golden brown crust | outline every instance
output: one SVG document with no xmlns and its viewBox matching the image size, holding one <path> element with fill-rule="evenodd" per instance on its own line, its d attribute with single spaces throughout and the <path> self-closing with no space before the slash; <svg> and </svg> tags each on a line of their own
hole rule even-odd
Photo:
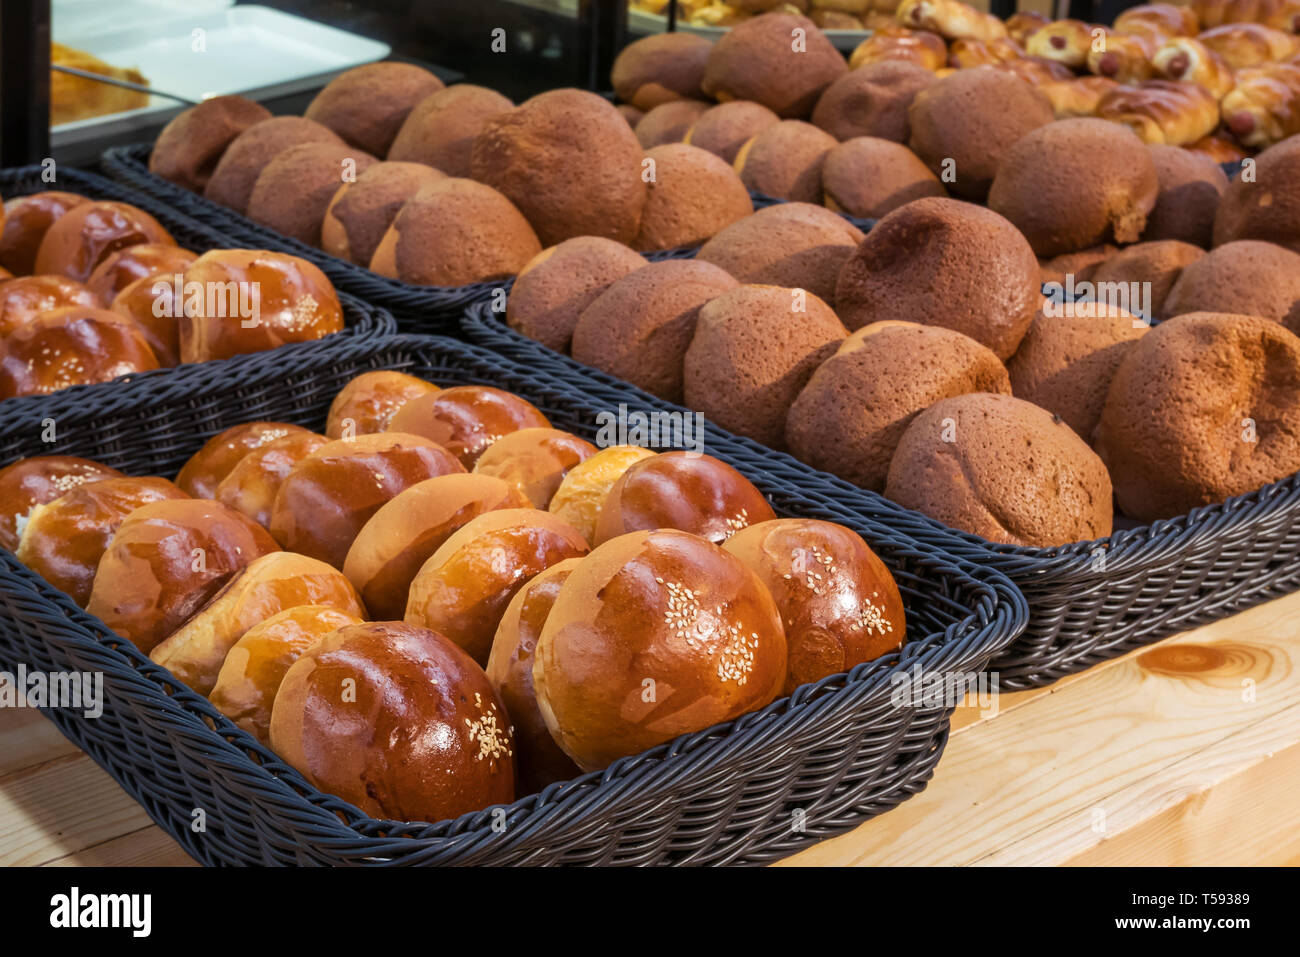
<svg viewBox="0 0 1300 957">
<path fill-rule="evenodd" d="M 647 150 L 646 160 L 654 162 L 654 176 L 649 185 L 640 227 L 634 246 L 637 250 L 652 251 L 697 246 L 727 226 L 751 214 L 754 207 L 745 185 L 732 167 L 709 152 L 683 143 L 672 143 Z"/>
<path fill-rule="evenodd" d="M 309 432 L 294 432 L 247 452 L 217 485 L 213 498 L 235 509 L 263 527 L 269 526 L 273 504 L 280 485 L 296 463 L 330 441 L 324 436 Z"/>
<path fill-rule="evenodd" d="M 509 433 L 524 428 L 549 427 L 550 423 L 538 409 L 521 397 L 490 386 L 465 385 L 444 389 L 412 399 L 401 407 L 390 420 L 389 430 L 423 436 L 444 447 L 459 459 L 466 469 L 472 468 L 478 457 L 494 442 Z"/>
<path fill-rule="evenodd" d="M 623 48 L 613 62 L 610 79 L 617 96 L 640 110 L 648 111 L 665 102 L 681 99 L 701 99 L 705 96 L 701 86 L 706 62 L 714 45 L 708 39 L 688 32 L 659 33 L 637 39 Z"/>
<path fill-rule="evenodd" d="M 820 201 L 822 167 L 827 154 L 837 143 L 834 137 L 810 123 L 797 120 L 784 120 L 765 129 L 744 145 L 736 156 L 734 165 L 744 184 L 749 190 L 784 200 L 815 203 Z"/>
<path fill-rule="evenodd" d="M 647 449 L 630 445 L 616 445 L 601 449 L 596 455 L 577 465 L 567 473 L 550 502 L 548 510 L 578 530 L 589 543 L 594 540 L 596 524 L 600 509 L 609 491 L 629 466 L 638 461 L 657 454 Z"/>
<path fill-rule="evenodd" d="M 331 201 L 342 184 L 353 180 L 378 162 L 374 156 L 347 145 L 311 142 L 292 146 L 276 155 L 260 172 L 250 195 L 245 215 L 253 221 L 310 246 L 320 247 L 322 223 Z"/>
<path fill-rule="evenodd" d="M 99 299 L 103 305 L 109 306 L 120 292 L 134 282 L 142 278 L 161 275 L 170 280 L 174 274 L 182 273 L 197 258 L 197 254 L 170 243 L 140 243 L 119 250 L 104 258 L 87 280 L 86 285 Z"/>
<path fill-rule="evenodd" d="M 270 422 L 250 422 L 230 427 L 210 438 L 183 466 L 176 479 L 176 484 L 190 496 L 212 499 L 220 483 L 247 453 L 291 434 L 310 434 L 308 430 L 294 424 Z"/>
<path fill-rule="evenodd" d="M 4 202 L 3 230 L 0 234 L 0 266 L 17 276 L 30 275 L 34 270 L 37 253 L 45 234 L 53 223 L 71 208 L 89 201 L 86 197 L 63 191 L 45 191 L 13 198 Z"/>
<path fill-rule="evenodd" d="M 913 63 L 931 72 L 946 66 L 948 53 L 946 45 L 940 36 L 927 30 L 913 30 L 897 26 L 875 29 L 872 34 L 852 51 L 849 62 L 850 70 L 856 70 L 874 63 L 893 60 Z"/>
<path fill-rule="evenodd" d="M 420 163 L 394 162 L 374 163 L 358 175 L 355 182 L 345 182 L 336 189 L 325 211 L 321 227 L 321 247 L 330 254 L 362 266 L 369 266 L 379 244 L 403 205 L 427 183 L 444 178 L 444 174 Z"/>
<path fill-rule="evenodd" d="M 0 398 L 49 393 L 73 386 L 110 381 L 120 376 L 156 369 L 160 366 L 141 327 L 132 320 L 109 310 L 68 305 L 42 313 L 0 340 Z"/>
<path fill-rule="evenodd" d="M 57 308 L 72 306 L 95 308 L 101 305 L 100 299 L 85 283 L 60 275 L 18 276 L 0 285 L 0 337 L 8 336 L 42 314 Z"/>
<path fill-rule="evenodd" d="M 425 164 L 453 177 L 469 178 L 473 142 L 489 121 L 513 109 L 515 104 L 498 92 L 472 84 L 460 83 L 429 95 L 419 102 L 407 117 L 387 153 L 387 160 Z"/>
<path fill-rule="evenodd" d="M 473 473 L 499 478 L 506 482 L 536 508 L 545 509 L 567 473 L 575 466 L 595 454 L 598 450 L 592 444 L 571 433 L 549 428 L 526 428 L 507 434 L 488 447 L 475 463 Z"/>
<path fill-rule="evenodd" d="M 75 205 L 51 224 L 44 234 L 37 252 L 33 270 L 37 274 L 57 273 L 85 283 L 99 264 L 112 253 L 129 246 L 144 243 L 176 245 L 167 230 L 150 214 L 129 204 L 110 201 L 91 201 Z"/>
<path fill-rule="evenodd" d="M 377 370 L 361 374 L 350 380 L 332 401 L 327 417 L 326 435 L 330 440 L 384 431 L 397 410 L 408 401 L 423 395 L 439 391 L 438 386 L 405 373 L 388 370 Z"/>
<path fill-rule="evenodd" d="M 260 173 L 275 157 L 288 148 L 303 143 L 332 143 L 340 146 L 343 142 L 337 134 L 319 123 L 307 118 L 294 116 L 276 116 L 254 124 L 236 137 L 224 151 L 203 191 L 205 198 L 243 214 L 247 211 L 249 200 Z"/>
<path fill-rule="evenodd" d="M 42 456 L 23 459 L 0 470 L 0 547 L 16 550 L 21 534 L 21 528 L 33 508 L 53 501 L 87 483 L 124 476 L 118 470 L 89 460 L 72 456 Z"/>
</svg>

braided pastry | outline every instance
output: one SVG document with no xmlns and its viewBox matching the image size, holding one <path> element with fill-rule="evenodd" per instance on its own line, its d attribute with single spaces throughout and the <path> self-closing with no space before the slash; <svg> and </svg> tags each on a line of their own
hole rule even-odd
<svg viewBox="0 0 1300 957">
<path fill-rule="evenodd" d="M 898 27 L 879 29 L 855 48 L 850 57 L 849 64 L 851 69 L 856 69 L 867 64 L 884 60 L 902 60 L 914 63 L 933 71 L 945 66 L 948 54 L 947 48 L 942 38 L 933 33 L 925 31 L 913 31 Z"/>
<path fill-rule="evenodd" d="M 1099 76 L 1090 76 L 1042 84 L 1037 87 L 1050 101 L 1057 119 L 1080 117 L 1095 116 L 1101 99 L 1120 85 L 1113 80 Z"/>
<path fill-rule="evenodd" d="M 1295 35 L 1256 23 L 1237 23 L 1222 25 L 1203 32 L 1197 38 L 1206 48 L 1219 55 L 1231 69 L 1238 70 L 1271 62 L 1283 61 L 1297 53 L 1298 41 Z"/>
<path fill-rule="evenodd" d="M 1147 144 L 1183 145 L 1197 141 L 1212 132 L 1219 123 L 1219 104 L 1211 94 L 1198 85 L 1153 79 L 1137 87 L 1118 86 L 1102 97 L 1097 106 L 1097 117 L 1128 125 Z"/>
<path fill-rule="evenodd" d="M 1026 52 L 1011 39 L 1005 37 L 989 41 L 962 39 L 953 41 L 949 49 L 948 65 L 960 69 L 965 69 L 983 65 L 990 65 L 1004 63 L 1023 58 Z"/>
<path fill-rule="evenodd" d="M 1300 132 L 1300 65 L 1285 63 L 1271 63 L 1238 71 L 1236 87 L 1222 98 L 1221 107 L 1224 124 L 1243 145 L 1255 149 L 1263 149 Z"/>
<path fill-rule="evenodd" d="M 896 16 L 898 23 L 909 28 L 927 30 L 937 33 L 947 40 L 966 39 L 991 40 L 1007 36 L 1006 27 L 998 17 L 984 13 L 959 0 L 902 0 L 897 7 Z"/>
<path fill-rule="evenodd" d="M 1238 162 L 1246 157 L 1247 153 L 1231 136 L 1220 130 L 1184 147 L 1185 149 L 1205 155 L 1218 163 Z"/>
<path fill-rule="evenodd" d="M 1169 40 L 1153 55 L 1152 64 L 1155 74 L 1164 79 L 1196 85 L 1206 90 L 1217 101 L 1232 88 L 1234 82 L 1232 72 L 1222 58 L 1195 39 L 1187 37 L 1177 37 Z"/>
<path fill-rule="evenodd" d="M 1195 36 L 1201 28 L 1198 16 L 1194 10 L 1188 7 L 1164 3 L 1155 3 L 1136 6 L 1123 11 L 1115 18 L 1112 29 L 1117 33 L 1132 35 L 1144 35 L 1163 39 L 1176 36 Z"/>
<path fill-rule="evenodd" d="M 1291 33 L 1300 33 L 1300 0 L 1192 0 L 1190 7 L 1198 16 L 1203 30 L 1229 23 L 1258 23 Z"/>
<path fill-rule="evenodd" d="M 1094 75 L 1107 77 L 1124 84 L 1136 84 L 1151 78 L 1153 74 L 1151 59 L 1160 43 L 1144 34 L 1129 35 L 1113 33 L 1104 38 L 1104 43 L 1090 49 L 1087 59 L 1087 70 Z"/>
<path fill-rule="evenodd" d="M 1076 78 L 1073 72 L 1063 65 L 1053 61 L 1030 57 L 1022 57 L 1004 62 L 991 64 L 994 68 L 1013 73 L 1033 86 L 1072 80 Z"/>
<path fill-rule="evenodd" d="M 1042 14 L 1030 11 L 1022 11 L 1014 14 L 1005 21 L 1008 34 L 1010 38 L 1020 44 L 1022 48 L 1026 45 L 1028 38 L 1034 33 L 1051 22 L 1050 18 Z"/>
<path fill-rule="evenodd" d="M 1068 19 L 1055 21 L 1041 28 L 1029 38 L 1026 49 L 1029 54 L 1062 63 L 1074 70 L 1082 69 L 1086 65 L 1088 54 L 1093 45 L 1094 37 L 1093 32 L 1095 28 L 1079 20 Z"/>
</svg>

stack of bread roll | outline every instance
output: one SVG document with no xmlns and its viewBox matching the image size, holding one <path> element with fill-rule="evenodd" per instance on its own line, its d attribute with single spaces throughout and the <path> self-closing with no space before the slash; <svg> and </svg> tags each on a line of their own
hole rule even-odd
<svg viewBox="0 0 1300 957">
<path fill-rule="evenodd" d="M 517 395 L 481 385 L 437 386 L 401 371 L 372 371 L 355 378 L 337 395 L 321 433 L 288 423 L 249 421 L 211 437 L 174 478 L 132 477 L 91 461 L 63 456 L 25 459 L 0 470 L 0 544 L 303 773 L 308 780 L 379 818 L 434 821 L 499 803 L 758 709 L 801 686 L 895 652 L 906 638 L 903 599 L 888 569 L 855 532 L 827 521 L 777 518 L 761 492 L 735 469 L 710 455 L 617 445 L 600 449 L 576 435 L 555 429 L 538 409 Z"/>
</svg>

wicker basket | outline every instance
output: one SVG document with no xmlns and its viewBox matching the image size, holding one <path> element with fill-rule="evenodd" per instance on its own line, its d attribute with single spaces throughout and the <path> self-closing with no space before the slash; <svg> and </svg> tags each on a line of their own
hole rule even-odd
<svg viewBox="0 0 1300 957">
<path fill-rule="evenodd" d="M 1005 577 L 953 558 L 884 524 L 848 513 L 816 480 L 711 431 L 705 447 L 744 470 L 782 512 L 837 520 L 858 529 L 893 570 L 907 605 L 909 641 L 899 653 L 803 688 L 763 710 L 629 758 L 513 803 L 432 824 L 372 820 L 342 801 L 320 792 L 130 645 L 0 550 L 0 667 L 103 672 L 106 710 L 96 721 L 67 710 L 48 713 L 61 729 L 113 775 L 194 857 L 203 862 L 245 864 L 635 864 L 760 863 L 782 857 L 889 809 L 923 789 L 946 742 L 951 708 L 896 707 L 890 702 L 896 674 L 978 672 L 1023 629 L 1028 608 Z M 369 368 L 397 368 L 441 383 L 480 382 L 519 392 L 539 406 L 558 427 L 594 436 L 597 412 L 628 397 L 624 391 L 595 388 L 589 393 L 471 346 L 440 338 L 399 337 L 325 371 L 289 361 L 277 379 L 212 374 L 187 395 L 163 394 L 152 381 L 115 392 L 104 407 L 72 413 L 55 448 L 40 442 L 38 421 L 12 432 L 0 463 L 21 455 L 58 453 L 84 455 L 132 473 L 172 474 L 207 437 L 236 422 L 266 417 L 321 428 L 331 398 L 349 378 Z M 190 830 L 196 807 L 206 812 L 206 832 Z"/>
<path fill-rule="evenodd" d="M 419 286 L 384 277 L 258 224 L 244 216 L 151 173 L 147 168 L 152 143 L 110 148 L 101 157 L 100 166 L 115 179 L 210 226 L 260 248 L 275 249 L 303 257 L 316 264 L 342 290 L 390 312 L 403 332 L 459 336 L 459 319 L 466 305 L 484 298 L 503 284 L 497 280 L 456 287 Z M 646 254 L 648 259 L 690 257 L 696 250 L 692 248 Z"/>
<path fill-rule="evenodd" d="M 153 388 L 184 395 L 197 381 L 207 381 L 214 375 L 226 375 L 237 369 L 254 369 L 254 378 L 275 376 L 282 360 L 292 355 L 294 362 L 324 366 L 336 360 L 373 350 L 374 343 L 395 333 L 393 318 L 383 312 L 341 294 L 346 326 L 343 331 L 314 341 L 286 345 L 275 349 L 202 364 L 189 364 L 130 375 L 113 382 L 71 387 L 48 395 L 26 396 L 0 401 L 0 443 L 6 442 L 12 422 L 58 416 L 65 410 L 101 406 L 105 399 L 129 381 L 151 382 Z M 134 204 L 154 216 L 182 247 L 198 252 L 240 246 L 234 238 L 176 213 L 164 203 L 142 196 L 100 176 L 73 169 L 59 167 L 55 181 L 46 182 L 42 166 L 0 169 L 0 195 L 8 199 L 57 188 L 94 198 Z"/>
<path fill-rule="evenodd" d="M 980 537 L 961 533 L 779 453 L 732 436 L 821 485 L 831 485 L 842 506 L 887 524 L 906 516 L 918 537 L 956 551 L 972 562 L 997 567 L 1021 589 L 1030 604 L 1031 620 L 1021 639 L 991 662 L 1003 691 L 1039 687 L 1198 624 L 1213 621 L 1300 588 L 1300 474 L 1219 505 L 1199 509 L 1179 518 L 1118 532 L 1105 539 L 1048 549 L 996 545 Z M 630 402 L 676 408 L 623 382 L 548 349 L 510 329 L 484 300 L 467 310 L 463 323 L 466 338 L 523 364 L 576 380 L 581 376 L 606 388 L 622 388 Z"/>
</svg>

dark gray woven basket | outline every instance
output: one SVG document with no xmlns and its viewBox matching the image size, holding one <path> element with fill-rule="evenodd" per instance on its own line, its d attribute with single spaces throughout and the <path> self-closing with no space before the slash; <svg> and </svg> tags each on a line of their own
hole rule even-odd
<svg viewBox="0 0 1300 957">
<path fill-rule="evenodd" d="M 103 672 L 106 712 L 95 721 L 67 709 L 46 714 L 105 768 L 200 862 L 237 864 L 644 864 L 763 863 L 847 830 L 923 789 L 946 743 L 951 707 L 897 707 L 891 700 L 898 675 L 977 673 L 1024 628 L 1028 608 L 1006 578 L 911 539 L 907 521 L 895 527 L 850 513 L 828 492 L 790 468 L 711 430 L 705 448 L 746 472 L 779 512 L 841 521 L 859 531 L 892 569 L 908 607 L 908 642 L 900 652 L 813 685 L 735 721 L 693 734 L 502 807 L 430 824 L 372 820 L 339 799 L 319 793 L 270 752 L 89 615 L 0 550 L 0 667 Z M 538 406 L 558 427 L 594 437 L 597 414 L 627 399 L 622 390 L 583 389 L 470 346 L 439 338 L 398 337 L 326 370 L 288 361 L 275 380 L 213 375 L 186 395 L 161 393 L 154 383 L 135 383 L 113 394 L 102 408 L 69 411 L 57 446 L 43 444 L 38 421 L 16 424 L 6 435 L 0 465 L 26 455 L 55 453 L 87 456 L 134 474 L 173 474 L 207 437 L 239 421 L 279 419 L 321 429 L 331 398 L 348 379 L 370 368 L 400 369 L 442 383 L 482 382 L 518 392 Z M 190 830 L 196 807 L 205 811 L 207 831 Z"/>
<path fill-rule="evenodd" d="M 731 437 L 803 471 L 806 480 L 829 485 L 844 508 L 886 523 L 908 520 L 914 535 L 978 564 L 994 566 L 1010 578 L 1030 602 L 1031 618 L 1024 635 L 991 662 L 1003 691 L 1039 687 L 1188 628 L 1219 619 L 1300 588 L 1300 475 L 1217 505 L 1198 509 L 1182 517 L 1116 533 L 1103 539 L 1047 549 L 1000 545 L 947 527 L 872 493 L 740 437 Z M 470 307 L 462 320 L 465 337 L 513 360 L 561 376 L 623 390 L 629 403 L 677 409 L 629 384 L 544 347 L 509 328 L 484 299 Z"/>
</svg>

